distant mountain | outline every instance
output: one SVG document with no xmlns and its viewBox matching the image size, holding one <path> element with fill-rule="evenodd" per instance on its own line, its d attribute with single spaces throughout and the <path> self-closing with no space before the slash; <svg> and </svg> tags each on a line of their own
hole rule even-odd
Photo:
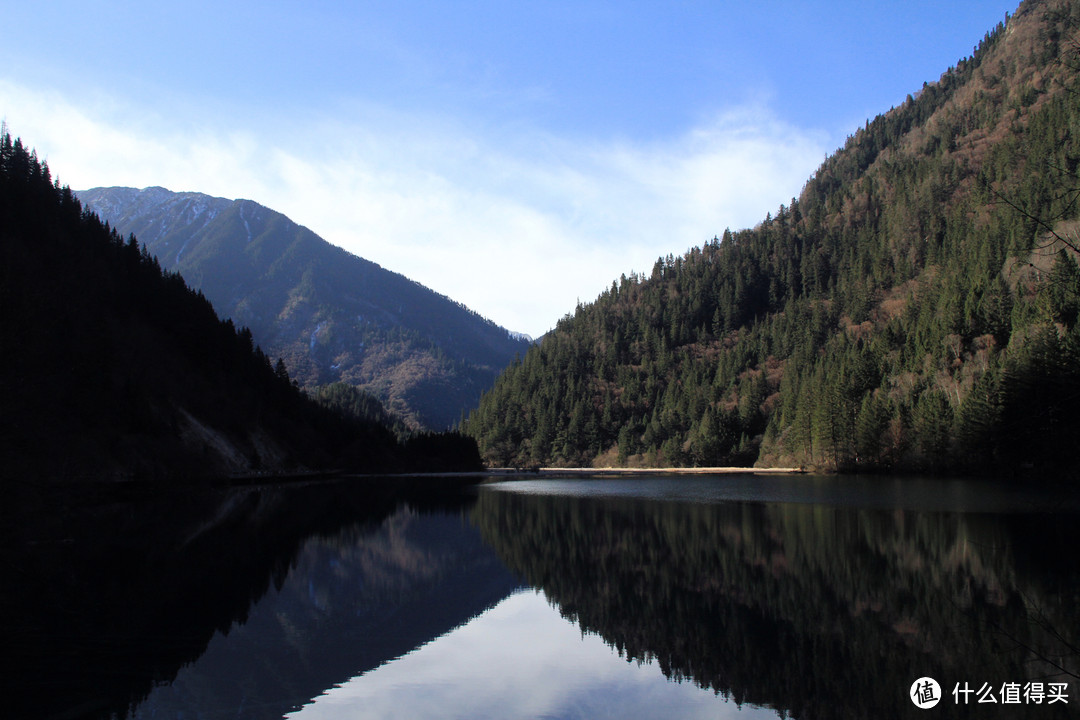
<svg viewBox="0 0 1080 720">
<path fill-rule="evenodd" d="M 753 228 L 730 232 L 679 257 L 660 258 L 650 274 L 623 276 L 593 303 L 579 307 L 501 377 L 466 423 L 490 463 L 525 465 L 797 465 L 834 469 L 898 469 L 945 472 L 1077 469 L 1072 439 L 1080 426 L 1080 4 L 1058 0 L 1027 0 L 1012 17 L 987 33 L 973 54 L 858 130 L 818 169 L 799 195 Z"/>
<path fill-rule="evenodd" d="M 291 377 L 307 388 L 342 381 L 371 392 L 409 425 L 440 429 L 456 424 L 503 368 L 530 346 L 528 338 L 509 332 L 455 302 L 419 284 L 332 245 L 281 214 L 249 200 L 228 200 L 195 193 L 178 193 L 155 187 L 138 190 L 130 188 L 99 188 L 78 192 L 80 200 L 125 236 L 133 234 L 166 269 L 180 273 L 190 285 L 202 291 L 221 315 L 251 329 L 256 342 L 273 358 L 283 357 Z"/>
<path fill-rule="evenodd" d="M 69 481 L 82 478 L 170 479 L 239 473 L 341 468 L 372 471 L 449 468 L 458 463 L 445 461 L 472 448 L 470 466 L 479 465 L 474 443 L 451 435 L 421 435 L 399 442 L 388 428 L 369 420 L 363 399 L 336 392 L 325 406 L 303 394 L 253 341 L 251 332 L 219 318 L 204 296 L 189 288 L 179 274 L 167 271 L 133 238 L 127 241 L 81 205 L 70 189 L 53 182 L 48 167 L 4 129 L 0 131 L 0 345 L 3 349 L 4 372 L 0 374 L 0 476 L 22 487 L 37 479 Z"/>
</svg>

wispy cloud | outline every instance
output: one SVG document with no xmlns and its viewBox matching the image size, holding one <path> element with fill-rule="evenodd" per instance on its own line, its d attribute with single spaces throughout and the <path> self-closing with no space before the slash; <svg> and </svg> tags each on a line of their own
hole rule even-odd
<svg viewBox="0 0 1080 720">
<path fill-rule="evenodd" d="M 796 194 L 828 150 L 828 137 L 780 123 L 765 103 L 730 109 L 677 137 L 645 144 L 628 140 L 556 137 L 535 128 L 480 129 L 440 119 L 402 116 L 379 108 L 357 108 L 335 119 L 297 118 L 248 124 L 237 117 L 224 121 L 192 111 L 164 113 L 109 98 L 75 101 L 0 80 L 0 116 L 48 161 L 54 173 L 75 189 L 110 185 L 149 186 L 253 199 L 287 215 L 332 242 L 435 289 L 509 328 L 539 336 L 580 301 L 590 301 L 622 273 L 649 271 L 657 256 L 682 252 L 725 230 L 751 226 Z"/>
</svg>

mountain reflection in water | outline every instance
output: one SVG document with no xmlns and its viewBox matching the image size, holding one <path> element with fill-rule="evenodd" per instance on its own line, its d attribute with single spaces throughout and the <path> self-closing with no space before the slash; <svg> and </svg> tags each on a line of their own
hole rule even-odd
<svg viewBox="0 0 1080 720">
<path fill-rule="evenodd" d="M 886 479 L 807 478 L 796 494 L 799 502 L 733 502 L 723 497 L 758 482 L 758 497 L 778 498 L 769 488 L 799 485 L 796 480 L 570 481 L 508 483 L 481 493 L 472 518 L 509 568 L 542 591 L 585 631 L 598 634 L 629 658 L 655 662 L 672 679 L 688 680 L 740 702 L 768 705 L 796 718 L 917 717 L 921 711 L 906 697 L 913 682 L 924 675 L 937 678 L 947 698 L 933 710 L 939 716 L 1057 717 L 1074 715 L 1080 703 L 1077 693 L 1080 581 L 1074 551 L 1080 538 L 1075 509 L 1061 509 L 1061 498 L 1027 497 L 1022 503 L 1013 489 L 973 482 L 916 481 L 906 496 Z M 1030 706 L 957 705 L 950 692 L 956 683 L 997 688 L 1031 680 L 1068 683 L 1069 704 Z M 944 510 L 953 501 L 983 510 L 968 514 Z M 852 490 L 867 506 L 852 503 Z"/>
<path fill-rule="evenodd" d="M 776 718 L 775 711 L 731 705 L 691 683 L 668 682 L 656 665 L 624 661 L 613 654 L 604 640 L 594 634 L 582 634 L 575 624 L 564 619 L 539 592 L 523 589 L 469 623 L 396 660 L 330 691 L 288 718 L 292 720 L 385 720 L 425 718 L 498 718 L 502 720 L 529 720 L 535 718 L 608 718 L 626 720 L 677 717 L 681 720 L 732 718 Z"/>
<path fill-rule="evenodd" d="M 313 537 L 300 548 L 287 576 L 253 605 L 245 620 L 214 636 L 199 660 L 181 669 L 172 682 L 155 688 L 130 717 L 134 719 L 170 717 L 215 717 L 233 712 L 244 718 L 280 718 L 330 687 L 366 673 L 463 624 L 509 595 L 520 584 L 498 561 L 460 512 L 422 512 L 404 505 L 376 527 L 346 528 L 331 538 Z"/>
<path fill-rule="evenodd" d="M 730 477 L 500 483 L 431 500 L 429 494 L 377 483 L 235 490 L 105 501 L 44 520 L 29 512 L 4 535 L 4 567 L 22 582 L 5 586 L 2 627 L 10 650 L 24 660 L 5 695 L 4 717 L 176 718 L 533 717 L 924 717 L 907 696 L 914 679 L 936 677 L 946 697 L 931 713 L 939 717 L 1074 717 L 1080 705 L 1077 605 L 1080 585 L 1074 554 L 1080 530 L 1074 505 L 971 482 L 916 481 L 906 487 L 885 479 L 751 479 Z M 1033 679 L 1068 683 L 1069 703 L 1033 707 L 957 706 L 950 692 L 956 682 L 994 686 Z"/>
</svg>

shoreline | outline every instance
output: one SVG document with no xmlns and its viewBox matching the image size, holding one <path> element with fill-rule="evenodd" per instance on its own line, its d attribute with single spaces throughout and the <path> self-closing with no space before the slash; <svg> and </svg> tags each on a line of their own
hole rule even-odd
<svg viewBox="0 0 1080 720">
<path fill-rule="evenodd" d="M 664 475 L 784 475 L 807 474 L 806 469 L 799 467 L 774 467 L 766 468 L 744 467 L 673 467 L 641 468 L 611 467 L 596 468 L 578 467 L 572 468 L 542 467 L 534 470 L 511 468 L 490 468 L 485 471 L 486 475 L 497 477 L 510 476 L 534 477 L 579 476 L 596 476 L 651 475 L 655 474 Z"/>
<path fill-rule="evenodd" d="M 477 471 L 405 473 L 358 475 L 353 477 L 420 478 L 435 478 L 439 477 L 456 478 L 474 477 L 483 482 L 505 479 L 524 479 L 572 477 L 593 477 L 597 478 L 642 475 L 755 475 L 768 476 L 808 474 L 807 469 L 798 467 L 776 467 L 764 468 L 742 467 L 704 467 L 688 468 L 682 467 L 636 468 L 609 467 L 599 468 L 577 467 L 572 468 L 542 467 L 536 469 L 514 468 L 489 468 Z"/>
</svg>

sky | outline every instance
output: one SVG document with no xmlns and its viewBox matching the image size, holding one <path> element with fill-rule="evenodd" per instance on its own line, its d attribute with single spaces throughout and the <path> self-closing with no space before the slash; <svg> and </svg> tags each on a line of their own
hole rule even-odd
<svg viewBox="0 0 1080 720">
<path fill-rule="evenodd" d="M 0 0 L 5 35 L 0 45 L 0 118 L 74 191 L 103 186 L 160 187 L 259 202 L 286 215 L 333 243 L 448 296 L 508 329 L 538 337 L 624 274 L 649 272 L 658 257 L 682 253 L 720 234 L 753 226 L 797 195 L 816 168 L 865 122 L 899 103 L 970 53 L 988 31 L 1016 8 L 998 0 L 799 1 L 595 0 L 528 2 L 373 0 L 158 2 Z"/>
</svg>

